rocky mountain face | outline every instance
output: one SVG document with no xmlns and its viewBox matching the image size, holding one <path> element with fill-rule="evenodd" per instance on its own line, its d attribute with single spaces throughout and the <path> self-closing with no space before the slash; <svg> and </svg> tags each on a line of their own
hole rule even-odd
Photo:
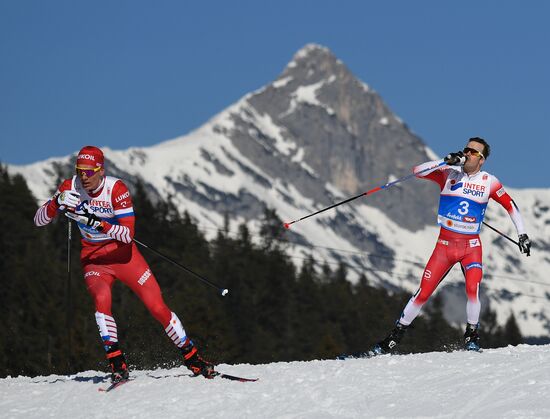
<svg viewBox="0 0 550 419">
<path fill-rule="evenodd" d="M 171 196 L 181 210 L 187 210 L 211 236 L 222 226 L 227 214 L 235 225 L 245 221 L 253 233 L 257 232 L 265 207 L 274 209 L 284 221 L 294 220 L 327 206 L 409 174 L 413 165 L 438 158 L 384 103 L 378 94 L 358 79 L 325 47 L 308 44 L 298 52 L 276 80 L 243 98 L 188 135 L 150 147 L 115 151 L 105 147 L 108 174 L 122 178 L 131 187 L 140 176 L 153 198 Z M 294 244 L 288 250 L 298 266 L 307 255 L 334 265 L 345 261 L 352 281 L 363 273 L 371 281 L 390 288 L 415 292 L 423 267 L 433 248 L 437 236 L 436 213 L 439 188 L 431 182 L 411 178 L 407 182 L 339 207 L 293 225 L 285 237 Z M 485 277 L 482 292 L 485 307 L 495 309 L 501 324 L 514 312 L 524 335 L 547 336 L 550 329 L 548 306 L 550 283 L 544 273 L 550 266 L 550 190 L 509 191 L 519 204 L 534 242 L 533 257 L 526 259 L 508 242 L 492 232 L 483 232 Z M 42 202 L 49 197 L 59 172 L 73 173 L 74 155 L 23 166 L 10 166 L 9 170 L 23 175 L 37 198 Z M 445 299 L 445 314 L 450 321 L 462 324 L 465 320 L 463 278 L 456 267 L 439 288 Z M 515 232 L 507 215 L 496 203 L 491 205 L 485 220 L 515 239 Z"/>
<path fill-rule="evenodd" d="M 258 164 L 272 177 L 282 177 L 297 188 L 301 194 L 319 204 L 328 205 L 333 202 L 333 196 L 327 194 L 323 185 L 329 182 L 345 195 L 352 196 L 384 184 L 390 179 L 408 174 L 415 162 L 430 160 L 425 145 L 387 107 L 378 94 L 356 78 L 327 48 L 310 45 L 299 51 L 277 80 L 247 98 L 251 112 L 232 114 L 235 129 L 227 134 L 242 154 Z M 369 198 L 369 204 L 383 211 L 405 228 L 415 231 L 434 220 L 436 199 L 429 184 L 422 183 L 414 188 L 403 187 L 398 192 L 387 196 L 375 195 Z M 259 115 L 279 128 L 277 136 L 271 136 L 258 125 L 254 114 Z M 411 213 L 418 215 L 412 220 Z M 288 146 L 279 147 L 279 142 Z"/>
</svg>

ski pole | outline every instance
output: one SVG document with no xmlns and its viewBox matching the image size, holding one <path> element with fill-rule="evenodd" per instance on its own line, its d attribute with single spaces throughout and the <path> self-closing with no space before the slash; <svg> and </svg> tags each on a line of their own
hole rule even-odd
<svg viewBox="0 0 550 419">
<path fill-rule="evenodd" d="M 511 238 L 505 234 L 483 221 L 482 223 L 486 226 L 502 236 L 503 237 L 510 241 L 518 246 L 519 246 L 519 242 L 516 241 Z"/>
<path fill-rule="evenodd" d="M 144 243 L 134 238 L 133 241 L 142 246 L 148 249 L 162 258 L 166 260 L 180 268 L 186 272 L 192 275 L 204 283 L 217 289 L 220 293 L 223 296 L 227 295 L 229 291 L 227 288 L 222 288 L 184 266 L 165 255 L 158 251 L 150 247 Z"/>
<path fill-rule="evenodd" d="M 384 189 L 390 188 L 396 184 L 407 180 L 414 177 L 419 174 L 435 169 L 446 164 L 444 161 L 436 165 L 408 175 L 401 178 L 372 189 L 368 191 L 347 199 L 337 203 L 313 213 L 296 220 L 283 224 L 286 229 L 287 229 L 293 224 L 303 220 L 321 213 L 328 210 L 349 202 L 354 200 L 363 196 L 367 196 Z"/>
<path fill-rule="evenodd" d="M 67 278 L 66 293 L 67 297 L 66 319 L 66 323 L 68 338 L 68 352 L 67 363 L 70 370 L 72 366 L 72 356 L 73 352 L 72 337 L 73 310 L 72 309 L 73 304 L 72 299 L 71 269 L 71 265 L 72 229 L 72 224 L 71 219 L 68 219 L 67 249 Z"/>
</svg>

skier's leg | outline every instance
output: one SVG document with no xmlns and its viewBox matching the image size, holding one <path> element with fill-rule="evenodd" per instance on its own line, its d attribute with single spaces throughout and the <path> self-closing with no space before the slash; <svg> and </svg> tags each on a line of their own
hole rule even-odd
<svg viewBox="0 0 550 419">
<path fill-rule="evenodd" d="M 126 274 L 118 276 L 121 281 L 131 288 L 155 319 L 165 328 L 170 324 L 172 313 L 164 301 L 160 287 L 154 275 L 143 259 L 143 263 L 136 264 L 131 267 L 131 274 Z"/>
<path fill-rule="evenodd" d="M 448 258 L 448 242 L 443 240 L 439 239 L 433 252 L 424 270 L 420 286 L 416 293 L 413 295 L 405 307 L 395 327 L 385 339 L 375 344 L 371 351 L 375 355 L 392 352 L 400 342 L 404 335 L 408 327 L 420 312 L 422 307 L 451 268 L 455 261 Z"/>
<path fill-rule="evenodd" d="M 447 245 L 439 240 L 424 270 L 419 289 L 411 298 L 404 309 L 398 322 L 405 326 L 410 325 L 420 312 L 422 308 L 439 284 L 445 277 L 455 262 L 447 257 Z"/>
<path fill-rule="evenodd" d="M 478 333 L 481 305 L 479 295 L 479 290 L 482 279 L 482 249 L 479 240 L 477 245 L 468 249 L 465 256 L 461 261 L 461 267 L 465 277 L 465 281 L 467 300 L 466 308 L 467 318 L 466 330 L 464 336 L 464 341 L 466 349 L 471 350 L 480 350 L 479 342 L 480 338 Z"/>
<path fill-rule="evenodd" d="M 477 324 L 479 320 L 481 306 L 479 296 L 479 289 L 482 278 L 482 267 L 481 248 L 479 248 L 479 252 L 470 253 L 460 262 L 465 276 L 465 283 L 467 299 L 466 311 L 467 313 L 467 320 L 469 324 Z"/>
<path fill-rule="evenodd" d="M 147 263 L 134 244 L 133 255 L 130 263 L 118 268 L 117 271 L 117 276 L 136 293 L 155 319 L 160 322 L 168 336 L 173 342 L 182 352 L 185 365 L 196 374 L 201 374 L 208 378 L 212 378 L 214 372 L 212 364 L 202 359 L 199 355 L 196 348 L 192 342 L 188 337 L 182 323 L 176 314 L 170 310 L 164 301 L 159 284 Z"/>
<path fill-rule="evenodd" d="M 112 316 L 111 308 L 112 296 L 111 291 L 114 280 L 113 275 L 106 271 L 103 267 L 95 265 L 85 265 L 83 267 L 85 280 L 87 289 L 94 301 L 96 310 L 95 315 L 96 321 L 106 354 L 106 357 L 110 365 L 112 375 L 111 377 L 113 382 L 128 378 L 129 374 L 125 358 L 122 351 L 119 347 L 118 340 L 117 326 L 115 320 Z"/>
</svg>

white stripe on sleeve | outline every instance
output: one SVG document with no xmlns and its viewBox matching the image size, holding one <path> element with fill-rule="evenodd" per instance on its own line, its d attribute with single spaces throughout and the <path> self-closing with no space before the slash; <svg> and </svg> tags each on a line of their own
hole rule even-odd
<svg viewBox="0 0 550 419">
<path fill-rule="evenodd" d="M 48 203 L 47 203 L 37 209 L 34 219 L 34 224 L 37 226 L 43 226 L 49 224 L 52 220 L 52 218 L 48 217 L 47 211 L 47 207 Z"/>
<path fill-rule="evenodd" d="M 132 240 L 129 227 L 113 224 L 111 228 L 106 234 L 113 239 L 120 241 L 124 243 L 130 243 Z"/>
</svg>

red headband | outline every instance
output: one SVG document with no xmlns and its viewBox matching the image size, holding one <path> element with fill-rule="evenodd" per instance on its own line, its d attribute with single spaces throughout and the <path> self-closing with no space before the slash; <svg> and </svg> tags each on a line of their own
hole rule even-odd
<svg viewBox="0 0 550 419">
<path fill-rule="evenodd" d="M 77 157 L 76 166 L 80 167 L 87 166 L 97 167 L 100 166 L 104 166 L 104 157 L 103 153 L 99 148 L 92 146 L 84 146 L 80 151 Z"/>
</svg>

